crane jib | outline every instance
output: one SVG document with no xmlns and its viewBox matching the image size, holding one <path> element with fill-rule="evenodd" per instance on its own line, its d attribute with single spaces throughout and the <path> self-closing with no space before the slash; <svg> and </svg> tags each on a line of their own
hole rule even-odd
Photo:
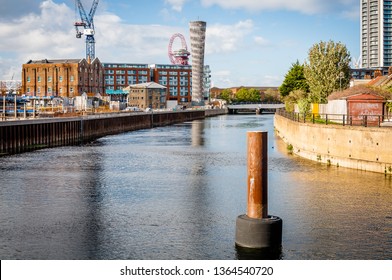
<svg viewBox="0 0 392 280">
<path fill-rule="evenodd" d="M 77 6 L 79 13 L 80 17 L 80 21 L 76 21 L 74 24 L 76 31 L 76 37 L 81 39 L 82 35 L 86 35 L 86 59 L 94 60 L 95 56 L 95 41 L 94 37 L 95 31 L 93 20 L 99 1 L 100 0 L 94 0 L 91 7 L 90 11 L 88 16 L 80 0 L 75 0 L 75 10 Z M 83 28 L 83 31 L 79 30 L 79 28 Z"/>
</svg>

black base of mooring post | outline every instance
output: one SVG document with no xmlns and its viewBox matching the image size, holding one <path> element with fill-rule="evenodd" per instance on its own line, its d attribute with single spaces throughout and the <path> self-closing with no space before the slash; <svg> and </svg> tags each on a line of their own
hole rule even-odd
<svg viewBox="0 0 392 280">
<path fill-rule="evenodd" d="M 241 215 L 237 217 L 236 224 L 236 233 L 235 242 L 237 246 L 247 248 L 261 249 L 274 250 L 278 250 L 281 248 L 282 240 L 282 219 L 276 216 L 268 216 L 268 218 L 258 219 L 249 218 L 247 215 Z"/>
<path fill-rule="evenodd" d="M 241 247 L 237 245 L 235 246 L 236 252 L 236 258 L 239 260 L 279 260 L 283 258 L 282 251 L 282 247 L 278 248 L 260 248 L 262 249 L 249 248 Z"/>
</svg>

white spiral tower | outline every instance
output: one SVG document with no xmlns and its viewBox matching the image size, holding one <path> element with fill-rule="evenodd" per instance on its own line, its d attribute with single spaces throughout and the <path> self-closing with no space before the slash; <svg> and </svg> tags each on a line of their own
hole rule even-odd
<svg viewBox="0 0 392 280">
<path fill-rule="evenodd" d="M 192 103 L 199 105 L 203 102 L 203 82 L 204 62 L 205 44 L 206 22 L 202 21 L 194 21 L 190 23 L 190 39 L 191 45 L 192 67 Z"/>
</svg>

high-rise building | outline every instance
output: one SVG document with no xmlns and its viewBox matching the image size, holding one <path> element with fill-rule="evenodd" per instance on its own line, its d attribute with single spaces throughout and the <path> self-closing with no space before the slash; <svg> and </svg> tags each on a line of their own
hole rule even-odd
<svg viewBox="0 0 392 280">
<path fill-rule="evenodd" d="M 203 97 L 205 101 L 209 100 L 210 98 L 211 80 L 211 71 L 209 65 L 205 65 L 204 67 L 203 76 Z"/>
<path fill-rule="evenodd" d="M 360 48 L 361 50 L 362 68 L 385 67 L 392 66 L 392 1 L 382 0 L 360 0 L 361 22 L 360 28 L 361 34 L 361 43 Z"/>
<path fill-rule="evenodd" d="M 190 23 L 190 33 L 192 65 L 192 102 L 196 104 L 200 104 L 204 101 L 203 94 L 203 86 L 204 64 L 205 42 L 206 22 L 202 21 L 194 21 Z"/>
</svg>

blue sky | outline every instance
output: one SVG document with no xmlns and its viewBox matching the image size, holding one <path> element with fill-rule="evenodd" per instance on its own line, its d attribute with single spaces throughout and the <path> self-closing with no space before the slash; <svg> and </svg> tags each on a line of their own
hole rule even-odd
<svg viewBox="0 0 392 280">
<path fill-rule="evenodd" d="M 202 20 L 207 22 L 206 50 L 205 63 L 210 65 L 213 85 L 218 87 L 247 86 L 279 86 L 292 63 L 298 60 L 302 63 L 306 60 L 308 51 L 312 45 L 321 41 L 331 40 L 345 44 L 354 60 L 359 58 L 359 0 L 175 0 L 142 0 L 136 1 L 100 0 L 94 21 L 96 32 L 96 56 L 103 62 L 117 62 L 159 64 L 171 63 L 166 53 L 172 34 L 179 33 L 184 35 L 190 50 L 189 31 L 189 21 Z M 0 80 L 20 79 L 22 64 L 31 59 L 47 59 L 81 58 L 85 57 L 85 39 L 76 39 L 73 24 L 78 17 L 75 13 L 75 0 L 0 0 Z M 82 0 L 86 11 L 90 10 L 93 0 Z M 180 44 L 177 39 L 173 45 Z"/>
</svg>

